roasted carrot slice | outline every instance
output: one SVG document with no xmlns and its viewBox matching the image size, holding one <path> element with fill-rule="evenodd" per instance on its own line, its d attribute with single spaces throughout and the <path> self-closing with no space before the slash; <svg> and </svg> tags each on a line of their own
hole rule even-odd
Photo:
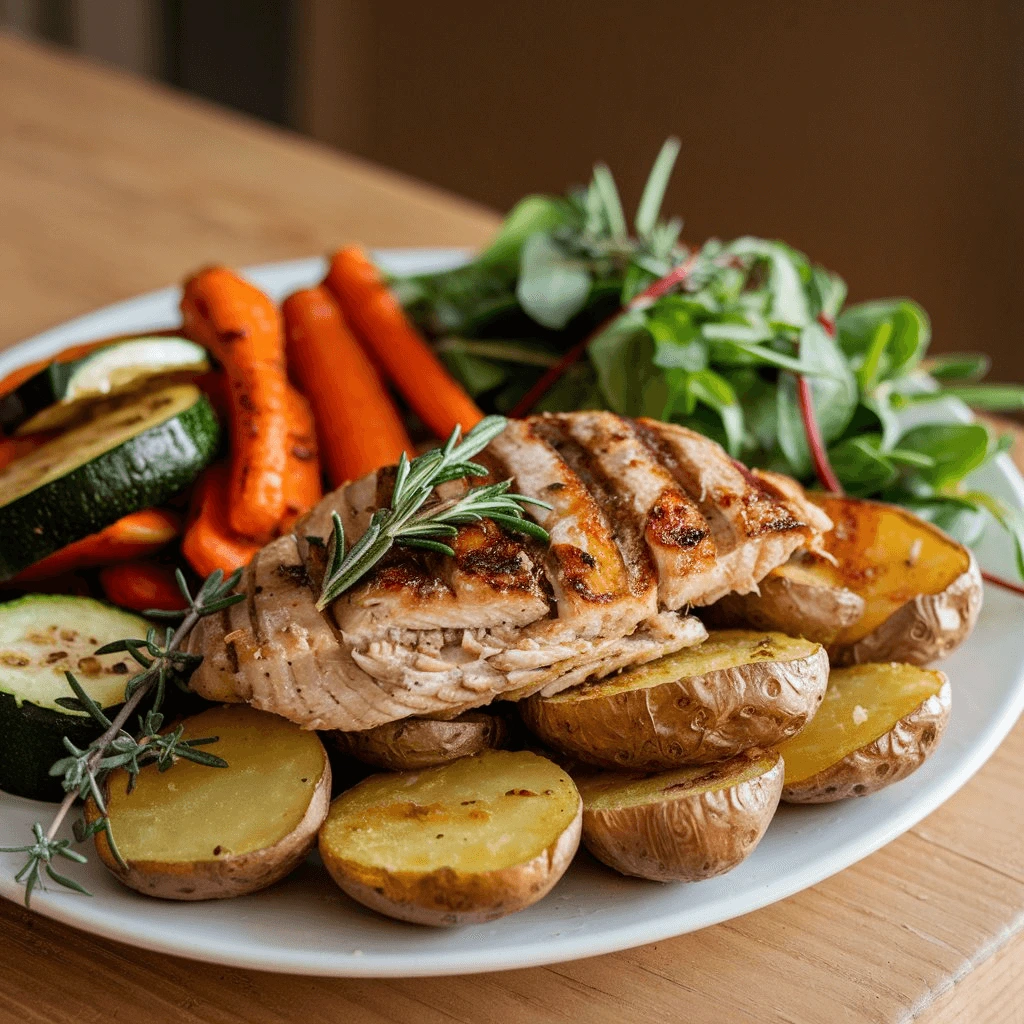
<svg viewBox="0 0 1024 1024">
<path fill-rule="evenodd" d="M 289 532 L 297 519 L 319 502 L 323 494 L 320 461 L 314 415 L 309 402 L 298 390 L 289 385 L 288 391 L 289 421 L 288 455 L 285 476 L 285 491 L 286 513 L 278 528 L 279 534 Z"/>
<path fill-rule="evenodd" d="M 325 283 L 338 300 L 343 316 L 410 406 L 438 438 L 447 438 L 456 425 L 467 431 L 483 418 L 481 411 L 449 373 L 410 321 L 374 265 L 359 247 L 348 247 L 338 251 L 332 259 Z"/>
<path fill-rule="evenodd" d="M 95 534 L 88 536 L 61 549 L 19 573 L 15 579 L 17 583 L 47 579 L 80 569 L 91 568 L 138 558 L 152 553 L 169 543 L 180 533 L 181 521 L 177 514 L 163 509 L 148 509 L 128 515 Z"/>
<path fill-rule="evenodd" d="M 228 515 L 230 500 L 230 469 L 224 462 L 208 466 L 194 486 L 191 519 L 182 542 L 182 553 L 198 574 L 205 577 L 219 567 L 227 574 L 247 564 L 251 558 L 261 547 L 260 543 L 232 532 Z"/>
<path fill-rule="evenodd" d="M 283 303 L 289 365 L 313 408 L 321 453 L 331 485 L 335 487 L 397 461 L 403 451 L 412 453 L 413 447 L 398 412 L 380 376 L 344 320 L 331 293 L 324 286 L 296 292 Z"/>
<path fill-rule="evenodd" d="M 119 606 L 139 611 L 157 610 L 178 611 L 185 609 L 185 602 L 176 581 L 174 570 L 170 567 L 159 563 L 144 561 L 134 561 L 106 567 L 99 574 L 100 584 L 108 600 Z"/>
<path fill-rule="evenodd" d="M 228 378 L 231 415 L 231 500 L 227 509 L 229 523 L 235 532 L 257 539 L 269 539 L 285 515 L 284 479 L 288 447 L 288 402 L 281 317 L 274 303 L 262 292 L 226 268 L 215 267 L 200 272 L 186 282 L 181 305 L 186 334 L 208 347 L 224 368 Z"/>
</svg>

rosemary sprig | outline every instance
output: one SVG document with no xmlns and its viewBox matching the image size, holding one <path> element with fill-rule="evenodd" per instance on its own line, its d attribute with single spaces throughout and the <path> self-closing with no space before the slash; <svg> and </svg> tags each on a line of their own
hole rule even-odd
<svg viewBox="0 0 1024 1024">
<path fill-rule="evenodd" d="M 460 430 L 457 426 L 444 447 L 426 452 L 410 461 L 403 453 L 397 469 L 390 507 L 376 511 L 367 530 L 347 553 L 344 532 L 338 513 L 333 513 L 333 536 L 327 541 L 328 567 L 316 607 L 325 608 L 369 571 L 396 543 L 453 556 L 455 552 L 444 540 L 456 536 L 458 526 L 489 518 L 503 527 L 548 541 L 547 531 L 524 516 L 522 505 L 529 504 L 545 508 L 552 507 L 539 500 L 510 492 L 511 480 L 470 489 L 460 497 L 423 508 L 437 486 L 452 480 L 488 476 L 488 469 L 470 460 L 505 429 L 507 420 L 500 416 L 487 416 L 460 441 Z"/>
<path fill-rule="evenodd" d="M 160 711 L 169 681 L 183 687 L 202 659 L 179 648 L 199 620 L 245 598 L 232 592 L 241 577 L 240 569 L 226 579 L 220 569 L 208 576 L 194 598 L 180 569 L 175 575 L 187 605 L 187 612 L 146 612 L 150 618 L 180 618 L 177 629 L 166 628 L 161 647 L 155 628 L 150 630 L 145 640 L 127 639 L 113 642 L 98 649 L 96 655 L 128 652 L 142 669 L 126 682 L 125 701 L 117 715 L 111 721 L 70 672 L 65 673 L 74 696 L 57 700 L 63 707 L 88 713 L 105 731 L 83 751 L 65 737 L 63 741 L 69 755 L 51 766 L 50 775 L 63 777 L 64 798 L 46 832 L 38 821 L 33 826 L 34 841 L 24 846 L 0 848 L 2 853 L 23 852 L 29 856 L 14 878 L 25 885 L 25 904 L 29 906 L 34 887 L 42 885 L 41 871 L 61 886 L 89 895 L 80 883 L 54 870 L 53 862 L 58 857 L 85 864 L 87 857 L 70 848 L 72 840 L 55 838 L 59 828 L 77 800 L 91 797 L 102 815 L 90 824 L 76 822 L 73 832 L 78 843 L 104 831 L 115 858 L 123 865 L 107 817 L 102 783 L 111 771 L 119 768 L 128 771 L 130 792 L 143 765 L 155 762 L 161 772 L 170 768 L 178 757 L 213 767 L 226 767 L 225 760 L 195 748 L 217 741 L 215 737 L 184 740 L 181 726 L 164 735 L 160 733 L 164 718 Z M 145 716 L 139 718 L 139 734 L 135 737 L 123 727 L 149 694 L 154 698 Z"/>
</svg>

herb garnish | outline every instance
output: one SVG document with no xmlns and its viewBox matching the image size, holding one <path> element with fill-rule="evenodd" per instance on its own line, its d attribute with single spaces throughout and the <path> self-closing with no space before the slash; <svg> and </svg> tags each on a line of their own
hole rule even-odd
<svg viewBox="0 0 1024 1024">
<path fill-rule="evenodd" d="M 494 242 L 469 264 L 442 273 L 397 279 L 392 286 L 423 330 L 439 341 L 439 356 L 483 409 L 503 414 L 605 408 L 626 416 L 647 416 L 685 425 L 719 441 L 738 459 L 813 483 L 827 465 L 846 493 L 900 503 L 970 545 L 976 543 L 993 516 L 1016 542 L 1018 567 L 1024 576 L 1024 513 L 970 486 L 968 475 L 1009 447 L 982 423 L 928 422 L 928 404 L 949 396 L 986 411 L 1024 410 L 1024 386 L 977 383 L 988 368 L 984 355 L 926 356 L 932 333 L 925 310 L 909 299 L 897 298 L 847 305 L 844 281 L 783 242 L 751 237 L 688 246 L 679 241 L 681 222 L 658 213 L 679 144 L 670 139 L 657 159 L 630 229 L 608 167 L 598 165 L 588 186 L 564 197 L 528 196 L 511 211 Z M 810 443 L 806 424 L 816 423 L 820 436 Z"/>
<path fill-rule="evenodd" d="M 536 499 L 509 492 L 511 480 L 469 489 L 460 497 L 425 506 L 435 488 L 444 483 L 470 477 L 486 477 L 489 470 L 470 460 L 505 429 L 507 421 L 503 416 L 487 416 L 460 441 L 460 430 L 457 426 L 443 448 L 430 450 L 410 461 L 404 453 L 398 463 L 390 506 L 376 511 L 366 532 L 346 553 L 344 530 L 338 513 L 332 513 L 333 534 L 327 543 L 328 567 L 316 607 L 323 609 L 368 572 L 396 543 L 454 556 L 455 551 L 443 541 L 457 536 L 459 526 L 488 518 L 506 528 L 547 542 L 548 532 L 524 516 L 522 505 L 529 504 L 550 509 L 550 505 Z"/>
<path fill-rule="evenodd" d="M 143 765 L 155 762 L 161 772 L 171 768 L 178 757 L 211 767 L 226 767 L 225 760 L 195 748 L 215 742 L 217 737 L 182 740 L 183 726 L 161 735 L 164 716 L 160 713 L 169 681 L 186 690 L 188 679 L 203 658 L 181 650 L 181 645 L 199 620 L 245 599 L 243 594 L 231 594 L 241 577 L 240 569 L 226 579 L 220 569 L 209 575 L 193 598 L 181 570 L 175 573 L 188 610 L 181 612 L 146 611 L 147 618 L 182 619 L 176 629 L 166 628 L 161 647 L 156 629 L 150 629 L 146 639 L 126 639 L 106 644 L 94 653 L 98 655 L 128 652 L 142 669 L 126 682 L 124 704 L 113 720 L 91 699 L 71 672 L 64 673 L 75 696 L 57 700 L 66 709 L 87 712 L 105 731 L 83 751 L 65 737 L 63 741 L 69 755 L 55 763 L 50 770 L 51 776 L 62 776 L 66 795 L 46 832 L 38 821 L 33 826 L 34 842 L 25 846 L 0 848 L 0 853 L 25 852 L 29 858 L 14 878 L 25 885 L 25 902 L 28 907 L 34 887 L 42 885 L 41 870 L 55 883 L 89 896 L 88 891 L 78 882 L 58 872 L 52 865 L 56 857 L 84 864 L 88 858 L 71 847 L 72 839 L 56 839 L 58 830 L 76 800 L 91 797 L 102 815 L 87 826 L 83 819 L 74 824 L 75 840 L 79 843 L 103 831 L 118 863 L 125 866 L 110 830 L 103 792 L 103 782 L 115 768 L 128 771 L 130 792 Z M 144 717 L 139 717 L 139 734 L 135 737 L 123 727 L 149 694 L 153 700 Z"/>
</svg>

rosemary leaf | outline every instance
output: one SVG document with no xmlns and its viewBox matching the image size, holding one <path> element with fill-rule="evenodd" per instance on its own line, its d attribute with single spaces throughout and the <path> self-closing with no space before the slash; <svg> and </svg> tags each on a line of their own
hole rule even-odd
<svg viewBox="0 0 1024 1024">
<path fill-rule="evenodd" d="M 510 493 L 511 480 L 470 489 L 459 498 L 424 507 L 439 485 L 458 479 L 487 477 L 488 469 L 470 460 L 505 429 L 506 418 L 488 415 L 463 438 L 457 426 L 442 449 L 431 450 L 410 461 L 404 452 L 397 465 L 390 507 L 376 511 L 365 534 L 346 553 L 344 531 L 338 513 L 332 514 L 332 536 L 327 539 L 328 567 L 316 607 L 325 608 L 359 580 L 396 544 L 424 549 L 451 557 L 454 550 L 441 539 L 455 537 L 458 527 L 490 517 L 494 522 L 546 542 L 549 534 L 540 526 L 524 518 L 523 504 L 551 508 L 540 500 Z"/>
</svg>

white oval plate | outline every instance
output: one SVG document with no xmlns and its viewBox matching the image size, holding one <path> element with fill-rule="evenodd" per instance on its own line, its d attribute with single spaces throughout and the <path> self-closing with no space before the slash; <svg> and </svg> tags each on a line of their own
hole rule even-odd
<svg viewBox="0 0 1024 1024">
<path fill-rule="evenodd" d="M 66 866 L 95 893 L 92 899 L 64 891 L 36 892 L 32 906 L 37 912 L 94 933 L 146 948 L 212 962 L 275 971 L 338 976 L 404 976 L 453 974 L 527 967 L 607 953 L 703 928 L 771 904 L 838 872 L 898 837 L 949 798 L 981 767 L 1013 725 L 1024 706 L 1024 645 L 1019 598 L 989 587 L 976 633 L 942 666 L 952 680 L 954 708 L 949 729 L 936 754 L 914 776 L 871 797 L 828 806 L 780 809 L 760 846 L 746 862 L 726 876 L 696 884 L 664 885 L 619 877 L 582 853 L 549 897 L 525 911 L 488 925 L 436 930 L 389 921 L 348 900 L 328 878 L 314 856 L 286 881 L 263 893 L 229 901 L 177 903 L 148 899 L 119 886 L 93 857 L 87 867 Z M 178 289 L 165 289 L 103 309 L 56 328 L 0 354 L 0 377 L 19 365 L 88 339 L 176 325 Z M 248 275 L 277 298 L 320 279 L 325 269 L 322 260 L 303 260 L 254 268 Z M 0 794 L 0 846 L 26 842 L 33 821 L 49 819 L 53 806 Z M 974 483 L 1024 508 L 1024 482 L 1005 455 L 977 475 Z M 460 262 L 461 252 L 409 250 L 377 254 L 395 272 L 425 271 Z M 1010 541 L 993 527 L 977 551 L 982 565 L 1007 575 L 1014 562 Z M 0 854 L 0 894 L 18 901 L 24 892 L 12 879 L 22 858 Z M 969 419 L 967 409 L 952 404 L 928 410 L 928 418 Z"/>
</svg>

